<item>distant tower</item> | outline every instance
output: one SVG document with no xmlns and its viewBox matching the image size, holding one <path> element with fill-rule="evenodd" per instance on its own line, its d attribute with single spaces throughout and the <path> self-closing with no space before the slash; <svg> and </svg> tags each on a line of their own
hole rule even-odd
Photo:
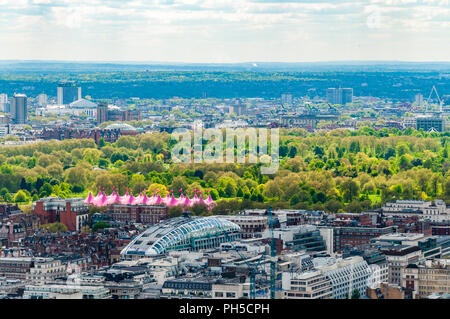
<svg viewBox="0 0 450 319">
<path fill-rule="evenodd" d="M 292 105 L 293 103 L 293 98 L 292 94 L 282 94 L 281 97 L 281 104 L 284 105 Z"/>
<path fill-rule="evenodd" d="M 104 122 L 108 121 L 108 107 L 107 103 L 101 102 L 99 102 L 97 108 L 97 125 L 98 125 Z"/>
<path fill-rule="evenodd" d="M 16 94 L 12 97 L 11 102 L 11 114 L 12 120 L 14 124 L 22 124 L 26 123 L 27 119 L 27 96 L 24 94 Z"/>
<path fill-rule="evenodd" d="M 331 104 L 345 105 L 345 104 L 354 102 L 353 101 L 353 88 L 328 88 L 327 91 L 327 102 Z"/>
<path fill-rule="evenodd" d="M 77 87 L 75 83 L 73 82 L 66 82 L 64 83 L 60 83 L 57 88 L 57 104 L 62 105 L 70 104 L 71 103 L 80 99 L 81 99 L 81 87 Z"/>
<path fill-rule="evenodd" d="M 415 95 L 415 99 L 414 103 L 418 106 L 423 106 L 424 99 L 423 101 L 423 95 L 421 94 L 417 94 Z"/>
<path fill-rule="evenodd" d="M 341 100 L 341 104 L 344 105 L 348 104 L 353 102 L 353 88 L 342 88 L 338 90 L 340 90 Z"/>
<path fill-rule="evenodd" d="M 38 105 L 42 107 L 46 107 L 48 103 L 48 98 L 46 94 L 40 94 L 40 96 L 39 94 L 37 98 L 38 100 Z"/>
<path fill-rule="evenodd" d="M 338 102 L 338 98 L 337 93 L 338 93 L 336 88 L 328 88 L 327 91 L 327 102 L 331 104 L 341 104 L 339 103 Z"/>
<path fill-rule="evenodd" d="M 8 107 L 7 109 L 8 99 L 8 95 L 6 94 L 0 94 L 0 112 L 9 112 Z"/>
</svg>

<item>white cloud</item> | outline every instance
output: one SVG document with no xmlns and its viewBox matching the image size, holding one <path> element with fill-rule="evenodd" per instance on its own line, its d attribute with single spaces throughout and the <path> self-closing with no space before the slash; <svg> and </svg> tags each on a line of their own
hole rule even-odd
<svg viewBox="0 0 450 319">
<path fill-rule="evenodd" d="M 279 0 L 127 0 L 0 0 L 0 42 L 18 49 L 0 50 L 0 58 L 12 58 L 22 54 L 27 54 L 26 58 L 33 58 L 35 54 L 42 58 L 47 54 L 49 59 L 67 59 L 72 54 L 81 59 L 168 60 L 189 61 L 224 57 L 228 60 L 254 60 L 260 58 L 271 60 L 302 60 L 367 59 L 372 58 L 373 52 L 390 54 L 389 59 L 400 59 L 412 57 L 408 49 L 412 31 L 417 32 L 416 42 L 422 41 L 429 51 L 438 50 L 447 60 L 450 55 L 447 37 L 449 33 L 450 9 L 449 0 Z M 17 39 L 20 35 L 30 50 L 21 50 Z M 427 60 L 427 53 L 425 49 L 416 52 L 419 58 Z M 430 36 L 441 41 L 430 42 Z M 393 42 L 398 50 L 392 53 Z M 60 49 L 70 47 L 70 52 Z"/>
</svg>

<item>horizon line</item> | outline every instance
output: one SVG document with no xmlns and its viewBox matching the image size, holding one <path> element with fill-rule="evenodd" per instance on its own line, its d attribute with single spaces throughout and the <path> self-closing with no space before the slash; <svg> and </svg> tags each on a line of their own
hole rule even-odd
<svg viewBox="0 0 450 319">
<path fill-rule="evenodd" d="M 155 61 L 133 60 L 75 60 L 53 59 L 0 59 L 0 63 L 9 62 L 42 62 L 71 63 L 125 63 L 148 64 L 259 64 L 304 64 L 345 63 L 414 63 L 418 64 L 433 63 L 450 63 L 450 60 L 436 61 L 428 60 L 424 61 L 408 60 L 332 60 L 310 61 L 245 61 L 223 62 L 198 62 L 176 61 Z"/>
</svg>

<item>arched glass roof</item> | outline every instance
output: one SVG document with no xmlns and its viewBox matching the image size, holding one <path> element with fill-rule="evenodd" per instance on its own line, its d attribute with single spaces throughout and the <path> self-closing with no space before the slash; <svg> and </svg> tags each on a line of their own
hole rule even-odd
<svg viewBox="0 0 450 319">
<path fill-rule="evenodd" d="M 224 232 L 232 232 L 239 231 L 240 227 L 236 224 L 223 218 L 211 217 L 206 217 L 193 220 L 187 223 L 181 225 L 175 228 L 156 241 L 145 253 L 147 255 L 156 255 L 164 253 L 166 250 L 178 246 L 190 244 L 191 239 L 219 235 Z"/>
<path fill-rule="evenodd" d="M 126 123 L 114 123 L 107 126 L 106 129 L 110 130 L 114 129 L 118 129 L 122 131 L 136 131 L 136 128 Z"/>
</svg>

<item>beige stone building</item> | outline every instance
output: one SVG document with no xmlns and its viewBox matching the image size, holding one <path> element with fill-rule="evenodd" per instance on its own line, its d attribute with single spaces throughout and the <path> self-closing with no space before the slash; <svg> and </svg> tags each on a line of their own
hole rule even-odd
<svg viewBox="0 0 450 319">
<path fill-rule="evenodd" d="M 450 294 L 450 259 L 436 259 L 434 260 L 427 260 L 421 263 L 409 266 L 405 268 L 402 279 L 402 286 L 406 288 L 406 291 L 410 298 L 418 299 L 425 298 L 434 293 L 443 294 Z"/>
</svg>

